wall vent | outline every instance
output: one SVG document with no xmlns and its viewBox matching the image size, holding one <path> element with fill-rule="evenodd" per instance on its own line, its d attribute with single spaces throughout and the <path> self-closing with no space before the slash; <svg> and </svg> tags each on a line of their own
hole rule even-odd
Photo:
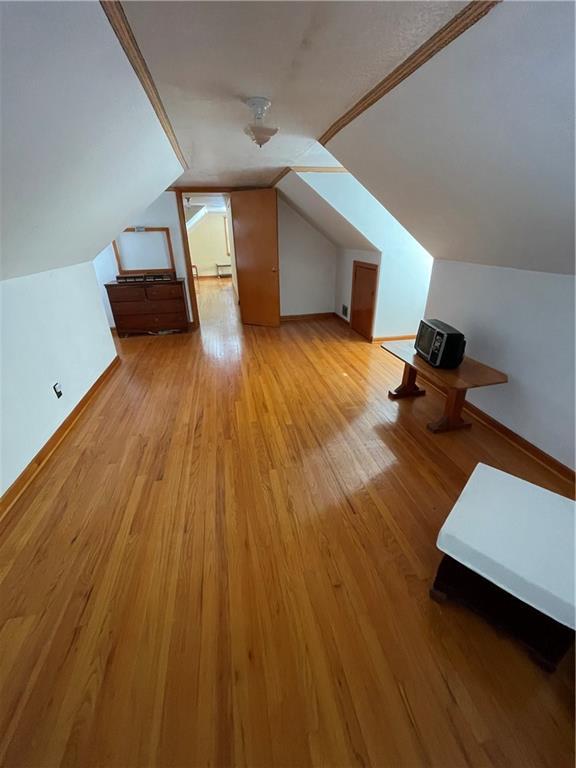
<svg viewBox="0 0 576 768">
<path fill-rule="evenodd" d="M 344 317 L 348 317 L 348 306 L 343 304 L 342 307 L 342 314 Z"/>
</svg>

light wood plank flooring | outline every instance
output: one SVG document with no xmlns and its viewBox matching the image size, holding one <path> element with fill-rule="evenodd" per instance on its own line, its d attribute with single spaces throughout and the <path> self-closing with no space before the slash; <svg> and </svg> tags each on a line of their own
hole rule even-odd
<svg viewBox="0 0 576 768">
<path fill-rule="evenodd" d="M 239 326 L 228 280 L 200 282 L 201 331 L 177 337 L 119 340 L 122 364 L 0 526 L 1 642 L 0 764 L 7 767 L 260 766 L 378 766 L 394 768 L 482 766 L 562 768 L 573 764 L 573 662 L 567 659 L 553 677 L 543 673 L 517 645 L 460 607 L 431 603 L 427 594 L 439 556 L 434 544 L 438 530 L 479 459 L 568 495 L 569 485 L 487 428 L 475 422 L 471 431 L 432 436 L 424 425 L 443 405 L 435 391 L 413 402 L 389 402 L 385 392 L 400 381 L 401 365 L 336 321 L 293 322 L 274 329 Z"/>
</svg>

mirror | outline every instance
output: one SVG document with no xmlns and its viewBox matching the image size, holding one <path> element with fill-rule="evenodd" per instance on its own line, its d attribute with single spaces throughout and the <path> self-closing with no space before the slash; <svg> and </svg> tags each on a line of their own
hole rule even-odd
<svg viewBox="0 0 576 768">
<path fill-rule="evenodd" d="M 113 247 L 120 275 L 147 275 L 175 273 L 175 266 L 169 227 L 132 227 L 124 230 L 113 242 Z"/>
</svg>

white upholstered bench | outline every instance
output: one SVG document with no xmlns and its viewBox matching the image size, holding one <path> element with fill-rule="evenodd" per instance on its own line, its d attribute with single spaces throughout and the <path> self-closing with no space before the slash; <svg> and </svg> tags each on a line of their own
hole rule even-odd
<svg viewBox="0 0 576 768">
<path fill-rule="evenodd" d="M 440 565 L 430 596 L 438 601 L 452 599 L 462 602 L 513 634 L 528 647 L 533 657 L 545 668 L 552 671 L 573 642 L 575 623 L 575 546 L 575 505 L 571 500 L 483 464 L 478 464 L 439 533 L 437 546 L 445 555 Z"/>
</svg>

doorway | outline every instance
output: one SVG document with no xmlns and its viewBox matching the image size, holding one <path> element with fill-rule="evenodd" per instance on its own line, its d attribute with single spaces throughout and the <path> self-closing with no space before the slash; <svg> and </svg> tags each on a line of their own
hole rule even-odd
<svg viewBox="0 0 576 768">
<path fill-rule="evenodd" d="M 193 283 L 198 312 L 199 321 L 213 321 L 227 317 L 232 320 L 237 313 L 238 295 L 230 203 L 229 195 L 225 193 L 215 192 L 213 193 L 186 193 L 182 195 L 183 212 L 185 224 L 185 234 L 189 257 L 189 278 Z"/>
<path fill-rule="evenodd" d="M 256 189 L 179 193 L 179 212 L 187 262 L 188 282 L 192 287 L 191 298 L 199 324 L 202 320 L 202 298 L 203 282 L 209 280 L 223 288 L 221 281 L 228 280 L 243 324 L 271 326 L 280 326 L 279 262 L 278 247 L 277 194 L 274 188 Z"/>
<path fill-rule="evenodd" d="M 371 342 L 373 338 L 373 329 L 378 279 L 378 265 L 360 261 L 353 261 L 353 268 L 350 324 L 351 328 Z"/>
<path fill-rule="evenodd" d="M 232 213 L 241 315 L 243 324 L 269 326 L 280 326 L 280 304 L 277 191 L 271 188 L 258 189 L 231 192 Z"/>
<path fill-rule="evenodd" d="M 183 196 L 187 235 L 194 275 L 198 278 L 233 278 L 233 265 L 232 240 L 229 196 L 225 194 L 188 194 Z"/>
</svg>

